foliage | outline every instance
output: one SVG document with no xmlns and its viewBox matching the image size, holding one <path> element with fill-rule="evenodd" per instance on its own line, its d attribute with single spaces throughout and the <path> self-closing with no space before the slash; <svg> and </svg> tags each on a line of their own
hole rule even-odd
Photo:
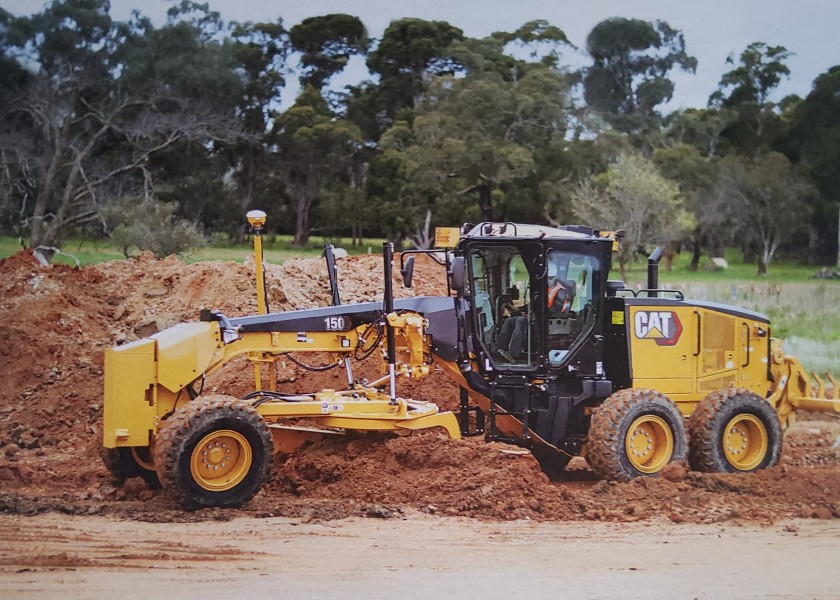
<svg viewBox="0 0 840 600">
<path fill-rule="evenodd" d="M 296 245 L 305 245 L 311 232 L 312 210 L 322 191 L 333 183 L 349 166 L 362 147 L 362 136 L 358 128 L 349 121 L 333 118 L 323 98 L 315 88 L 309 85 L 298 98 L 294 106 L 276 118 L 271 140 L 277 150 L 275 168 L 281 175 L 291 199 L 295 222 L 294 236 Z"/>
<path fill-rule="evenodd" d="M 819 192 L 813 204 L 814 214 L 812 225 L 816 234 L 814 253 L 820 262 L 832 262 L 836 259 L 840 265 L 840 254 L 838 250 L 838 222 L 837 215 L 840 208 L 840 113 L 840 66 L 834 66 L 816 78 L 812 90 L 803 101 L 796 106 L 792 113 L 790 127 L 780 146 L 792 162 L 801 166 L 810 176 Z"/>
<path fill-rule="evenodd" d="M 410 240 L 426 244 L 430 227 L 489 219 L 544 223 L 570 222 L 579 218 L 574 209 L 582 197 L 619 197 L 620 179 L 631 190 L 631 179 L 618 165 L 635 160 L 638 180 L 654 182 L 648 158 L 679 192 L 678 222 L 691 228 L 665 227 L 654 218 L 654 235 L 692 246 L 691 268 L 699 268 L 702 254 L 722 254 L 729 243 L 766 263 L 780 253 L 823 262 L 836 260 L 840 146 L 837 66 L 818 77 L 810 94 L 775 100 L 776 87 L 788 75 L 791 52 L 781 46 L 756 41 L 732 57 L 708 107 L 659 114 L 674 91 L 674 73 L 697 68 L 681 31 L 662 21 L 614 18 L 596 24 L 585 41 L 591 64 L 575 71 L 566 56 L 573 47 L 561 29 L 541 19 L 475 39 L 448 22 L 404 17 L 390 23 L 379 40 L 370 40 L 361 20 L 350 14 L 315 15 L 287 28 L 281 17 L 263 22 L 227 23 L 207 4 L 183 0 L 171 2 L 165 23 L 157 25 L 137 11 L 125 22 L 112 19 L 108 0 L 50 0 L 35 15 L 15 16 L 0 8 L 0 227 L 33 245 L 59 249 L 68 237 L 103 238 L 109 231 L 106 216 L 128 199 L 169 202 L 176 217 L 196 224 L 209 234 L 242 241 L 248 233 L 241 215 L 255 206 L 270 213 L 267 235 L 293 232 L 297 247 L 305 247 L 310 234 L 349 235 L 359 245 L 363 235 L 383 235 L 398 245 Z M 371 78 L 340 93 L 330 86 L 350 61 L 367 63 Z M 772 233 L 764 215 L 792 214 L 785 234 Z M 287 98 L 287 79 L 305 83 L 298 99 Z M 640 213 L 647 211 L 648 196 L 640 194 Z"/>
<path fill-rule="evenodd" d="M 803 230 L 810 217 L 809 199 L 815 192 L 813 186 L 796 172 L 788 159 L 779 153 L 769 153 L 756 158 L 738 157 L 728 157 L 722 164 L 717 183 L 716 195 L 720 201 L 719 206 L 728 208 L 727 218 L 735 222 L 740 235 L 758 246 L 758 273 L 764 275 L 781 244 L 792 239 Z"/>
<path fill-rule="evenodd" d="M 103 218 L 114 226 L 110 236 L 112 244 L 121 249 L 125 256 L 129 257 L 131 249 L 151 252 L 160 257 L 182 253 L 197 249 L 205 245 L 205 239 L 196 226 L 190 222 L 175 216 L 175 208 L 173 204 L 160 202 L 150 198 L 140 200 L 125 198 L 118 204 L 112 205 L 104 211 Z"/>
<path fill-rule="evenodd" d="M 379 83 L 374 87 L 363 87 L 356 96 L 356 102 L 348 106 L 348 116 L 360 123 L 367 135 L 377 138 L 389 126 L 397 120 L 402 110 L 413 108 L 416 99 L 422 92 L 429 77 L 439 75 L 450 75 L 461 70 L 460 64 L 452 57 L 451 43 L 464 38 L 460 29 L 442 21 L 427 21 L 415 18 L 403 18 L 391 22 L 384 32 L 375 50 L 368 53 L 367 64 L 370 70 L 379 76 Z"/>
<path fill-rule="evenodd" d="M 301 82 L 303 86 L 311 85 L 320 90 L 332 76 L 346 67 L 350 56 L 366 52 L 369 42 L 365 26 L 358 17 L 344 14 L 331 14 L 323 16 L 307 18 L 289 31 L 291 46 L 302 53 L 301 62 L 302 67 Z"/>
<path fill-rule="evenodd" d="M 770 100 L 770 96 L 783 78 L 789 76 L 789 69 L 784 63 L 792 55 L 784 46 L 771 46 L 762 42 L 753 42 L 742 52 L 736 66 L 734 56 L 730 55 L 726 61 L 734 67 L 722 76 L 718 90 L 711 95 L 709 101 L 710 106 L 735 109 L 740 117 L 728 127 L 726 136 L 739 152 L 755 156 L 767 150 L 779 124 L 776 112 L 777 104 Z"/>
<path fill-rule="evenodd" d="M 598 23 L 587 36 L 587 49 L 593 60 L 592 66 L 586 70 L 583 81 L 586 101 L 591 108 L 603 114 L 619 131 L 635 131 L 648 126 L 650 119 L 656 117 L 656 107 L 672 98 L 674 85 L 667 75 L 676 67 L 694 72 L 698 61 L 686 53 L 683 34 L 663 21 L 649 22 L 636 19 L 614 17 Z"/>
<path fill-rule="evenodd" d="M 580 184 L 573 198 L 573 209 L 582 222 L 594 224 L 605 230 L 624 230 L 624 236 L 617 255 L 622 278 L 626 280 L 626 266 L 638 250 L 679 238 L 693 226 L 693 219 L 686 210 L 677 185 L 662 176 L 653 163 L 636 154 L 623 154 L 606 172 Z"/>
<path fill-rule="evenodd" d="M 72 0 L 51 3 L 42 14 L 11 20 L 4 39 L 7 53 L 37 65 L 38 71 L 5 106 L 2 145 L 7 166 L 4 171 L 19 194 L 21 212 L 30 229 L 32 247 L 54 247 L 75 230 L 100 218 L 102 208 L 128 190 L 149 194 L 154 177 L 147 167 L 150 157 L 182 140 L 209 141 L 237 135 L 239 125 L 218 105 L 231 97 L 231 89 L 205 101 L 197 98 L 213 76 L 214 89 L 225 60 L 222 49 L 203 28 L 213 21 L 212 15 L 205 15 L 192 24 L 177 20 L 183 12 L 197 7 L 186 2 L 171 12 L 173 20 L 161 31 L 153 33 L 147 20 L 138 18 L 126 25 L 115 25 L 108 15 L 109 2 L 102 0 Z M 175 65 L 173 46 L 184 54 Z M 175 73 L 185 66 L 190 67 L 187 74 Z M 200 55 L 201 61 L 189 62 Z"/>
</svg>

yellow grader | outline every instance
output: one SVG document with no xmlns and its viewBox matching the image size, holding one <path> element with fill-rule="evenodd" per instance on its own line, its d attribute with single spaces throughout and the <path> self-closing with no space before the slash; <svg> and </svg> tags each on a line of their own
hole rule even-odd
<svg viewBox="0 0 840 600">
<path fill-rule="evenodd" d="M 240 506 L 250 500 L 269 477 L 275 454 L 314 436 L 360 431 L 406 432 L 439 426 L 453 438 L 476 434 L 529 448 L 547 472 L 559 472 L 573 456 L 584 456 L 598 476 L 619 480 L 656 475 L 672 461 L 687 461 L 692 468 L 708 472 L 750 472 L 777 464 L 784 430 L 796 409 L 840 412 L 837 381 L 829 376 L 832 393 L 818 376 L 810 377 L 796 358 L 784 354 L 765 315 L 735 307 L 685 299 L 680 292 L 658 289 L 658 250 L 649 259 L 647 290 L 633 291 L 608 278 L 613 250 L 621 235 L 581 226 L 548 227 L 508 223 L 487 223 L 439 231 L 434 251 L 408 251 L 399 256 L 404 284 L 411 286 L 415 254 L 426 253 L 447 270 L 448 296 L 393 299 L 391 246 L 384 244 L 384 301 L 341 305 L 334 261 L 328 246 L 326 253 L 334 306 L 280 313 L 267 312 L 261 245 L 265 214 L 254 210 L 248 216 L 254 232 L 259 314 L 235 318 L 203 309 L 198 322 L 180 324 L 144 339 L 106 350 L 102 459 L 115 478 L 141 477 L 152 485 L 160 484 L 185 509 Z M 276 391 L 276 362 L 305 352 L 329 353 L 347 372 L 347 389 L 291 394 Z M 425 377 L 435 365 L 461 385 L 459 414 L 439 411 L 435 404 L 400 397 L 395 390 L 397 379 Z M 254 366 L 254 391 L 241 398 L 202 393 L 206 375 L 241 356 Z M 353 378 L 351 359 L 380 353 L 387 367 L 382 378 L 369 382 Z"/>
</svg>

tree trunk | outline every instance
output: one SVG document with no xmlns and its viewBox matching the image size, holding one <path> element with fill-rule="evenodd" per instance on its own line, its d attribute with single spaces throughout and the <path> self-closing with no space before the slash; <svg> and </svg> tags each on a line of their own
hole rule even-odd
<svg viewBox="0 0 840 600">
<path fill-rule="evenodd" d="M 477 188 L 479 195 L 479 204 L 482 220 L 490 222 L 494 221 L 494 213 L 492 203 L 492 188 L 488 185 L 482 185 Z"/>
<path fill-rule="evenodd" d="M 699 262 L 701 257 L 702 251 L 702 237 L 699 232 L 695 232 L 694 241 L 694 246 L 692 254 L 692 259 L 689 268 L 690 271 L 696 272 L 699 267 Z"/>
<path fill-rule="evenodd" d="M 758 254 L 757 256 L 758 274 L 760 276 L 765 276 L 768 270 L 767 263 L 764 259 L 762 255 Z"/>
<path fill-rule="evenodd" d="M 296 203 L 295 220 L 295 228 L 293 245 L 298 248 L 305 246 L 308 242 L 310 234 L 310 214 L 311 201 L 304 197 L 299 197 Z"/>
</svg>

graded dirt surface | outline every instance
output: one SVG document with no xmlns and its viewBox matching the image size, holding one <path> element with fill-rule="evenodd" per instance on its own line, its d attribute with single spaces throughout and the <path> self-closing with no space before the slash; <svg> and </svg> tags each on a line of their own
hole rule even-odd
<svg viewBox="0 0 840 600">
<path fill-rule="evenodd" d="M 836 528 L 828 521 L 802 520 L 779 526 L 733 526 L 661 523 L 539 523 L 531 521 L 485 522 L 462 518 L 440 518 L 411 512 L 396 519 L 359 519 L 317 522 L 280 518 L 255 519 L 238 517 L 226 522 L 152 524 L 107 518 L 46 515 L 23 519 L 0 515 L 0 597 L 52 599 L 77 598 L 118 598 L 122 600 L 146 600 L 150 597 L 211 600 L 250 597 L 404 599 L 454 598 L 484 600 L 491 598 L 702 598 L 706 599 L 739 598 L 838 598 L 840 575 L 835 565 L 840 543 Z"/>
<path fill-rule="evenodd" d="M 552 563 L 573 565 L 580 582 L 598 580 L 581 546 L 567 555 L 560 540 L 602 539 L 607 563 L 617 565 L 621 556 L 610 556 L 608 541 L 616 536 L 621 544 L 659 544 L 673 536 L 727 566 L 727 542 L 719 553 L 703 545 L 726 525 L 732 551 L 744 547 L 739 568 L 759 565 L 762 573 L 796 553 L 806 533 L 836 549 L 840 503 L 840 423 L 835 417 L 802 415 L 787 433 L 779 466 L 751 475 L 699 474 L 673 464 L 658 478 L 619 483 L 597 481 L 581 459 L 574 460 L 563 480 L 550 482 L 530 455 L 477 437 L 455 442 L 434 431 L 404 437 L 354 436 L 316 443 L 276 462 L 271 481 L 245 508 L 183 512 L 160 490 L 149 490 L 137 479 L 116 486 L 99 459 L 104 348 L 146 336 L 179 322 L 197 319 L 200 308 L 220 309 L 230 317 L 256 313 L 252 266 L 228 262 L 184 264 L 174 258 L 158 260 L 149 255 L 76 269 L 42 266 L 23 252 L 0 262 L 0 365 L 0 529 L 4 531 L 0 591 L 37 590 L 50 597 L 50 582 L 71 581 L 76 587 L 109 575 L 115 562 L 125 562 L 118 594 L 133 598 L 144 569 L 166 565 L 172 591 L 201 570 L 199 589 L 210 589 L 215 581 L 248 581 L 247 591 L 318 580 L 319 566 L 339 549 L 343 555 L 330 572 L 346 585 L 356 585 L 355 570 L 370 550 L 367 579 L 381 574 L 385 589 L 398 590 L 405 561 L 424 566 L 412 572 L 450 584 L 476 567 L 492 585 L 496 572 L 505 581 L 486 589 L 518 591 L 516 566 L 532 532 L 554 551 L 531 548 L 546 565 L 547 581 L 561 589 L 569 572 L 552 570 Z M 271 311 L 328 305 L 330 298 L 325 267 L 321 260 L 298 260 L 268 268 L 267 279 Z M 342 299 L 346 302 L 381 300 L 382 258 L 374 255 L 339 260 Z M 280 391 L 306 392 L 343 385 L 343 370 L 311 374 L 287 360 L 277 372 Z M 423 380 L 400 383 L 399 393 L 456 410 L 459 390 L 438 371 Z M 206 392 L 240 396 L 251 390 L 252 369 L 245 361 L 228 366 L 207 379 Z M 446 292 L 443 270 L 430 260 L 418 260 L 412 291 L 395 284 L 397 294 L 435 295 Z M 83 551 L 51 545 L 50 530 L 67 526 L 66 540 L 81 540 Z M 776 597 L 831 597 L 815 578 L 803 594 L 781 591 Z M 399 562 L 369 536 L 399 537 L 404 527 L 404 548 L 391 547 Z M 639 574 L 615 565 L 606 580 L 623 587 Z M 107 546 L 125 529 L 142 541 L 137 549 Z M 381 372 L 378 359 L 355 365 L 356 375 L 374 378 Z M 226 551 L 239 533 L 256 530 L 248 550 Z M 305 575 L 293 575 L 285 540 L 300 545 L 300 556 L 291 563 Z M 449 567 L 437 567 L 430 557 L 451 546 Z M 438 528 L 443 532 L 413 548 L 412 536 Z M 814 558 L 787 581 L 798 581 L 822 563 Z M 313 586 L 307 597 L 335 597 L 328 587 Z M 693 597 L 703 590 L 685 582 L 677 597 Z M 173 551 L 201 559 L 182 558 L 187 568 L 172 567 Z M 628 564 L 645 559 L 628 546 Z M 695 556 L 685 563 L 704 569 L 703 558 Z M 323 364 L 325 357 L 307 356 L 309 364 Z M 513 562 L 501 572 L 493 569 L 507 558 Z M 749 546 L 753 530 L 761 541 Z M 324 541 L 320 556 L 312 544 Z M 818 556 L 814 549 L 798 556 Z"/>
</svg>

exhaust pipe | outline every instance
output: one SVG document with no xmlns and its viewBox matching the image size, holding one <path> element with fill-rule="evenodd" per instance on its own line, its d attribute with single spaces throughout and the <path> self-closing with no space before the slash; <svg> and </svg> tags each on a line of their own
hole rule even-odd
<svg viewBox="0 0 840 600">
<path fill-rule="evenodd" d="M 658 263 L 661 258 L 663 250 L 662 246 L 657 246 L 653 252 L 648 256 L 648 263 L 647 282 L 648 296 L 654 298 L 658 297 L 659 280 Z"/>
</svg>

